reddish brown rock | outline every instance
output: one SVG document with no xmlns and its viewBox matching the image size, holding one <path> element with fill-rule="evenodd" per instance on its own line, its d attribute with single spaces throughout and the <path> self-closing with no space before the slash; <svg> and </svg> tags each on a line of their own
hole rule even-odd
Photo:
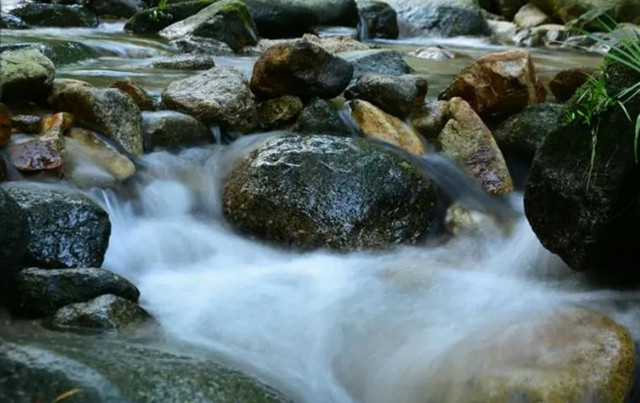
<svg viewBox="0 0 640 403">
<path fill-rule="evenodd" d="M 73 117 L 70 113 L 60 112 L 47 117 L 42 119 L 40 132 L 42 136 L 53 135 L 62 135 L 66 129 L 68 129 L 73 123 Z"/>
<path fill-rule="evenodd" d="M 152 99 L 147 92 L 135 83 L 129 78 L 125 78 L 112 83 L 110 87 L 119 89 L 131 97 L 138 107 L 142 110 L 156 110 Z"/>
<path fill-rule="evenodd" d="M 522 110 L 528 106 L 544 102 L 546 98 L 546 90 L 536 75 L 533 63 L 529 52 L 521 50 L 510 50 L 508 51 L 489 54 L 479 59 L 462 71 L 446 89 L 440 94 L 439 99 L 448 100 L 455 97 L 459 97 L 467 101 L 476 112 L 484 118 L 505 118 Z"/>
<path fill-rule="evenodd" d="M 558 101 L 564 102 L 570 99 L 581 86 L 587 82 L 589 78 L 597 71 L 593 68 L 574 68 L 561 71 L 550 81 L 549 86 L 553 94 Z"/>
</svg>

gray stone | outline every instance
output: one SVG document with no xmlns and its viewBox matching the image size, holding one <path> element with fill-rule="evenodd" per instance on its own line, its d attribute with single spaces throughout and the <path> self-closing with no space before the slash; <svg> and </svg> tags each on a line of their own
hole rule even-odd
<svg viewBox="0 0 640 403">
<path fill-rule="evenodd" d="M 177 149 L 183 147 L 198 145 L 213 142 L 213 136 L 207 126 L 197 119 L 191 116 L 175 111 L 158 111 L 154 112 L 142 112 L 142 128 L 145 139 L 145 151 L 151 151 L 156 148 Z"/>
<path fill-rule="evenodd" d="M 335 107 L 328 101 L 316 98 L 310 101 L 303 109 L 295 122 L 290 129 L 293 132 L 303 134 L 325 134 L 341 136 L 350 136 L 353 132 L 340 116 Z"/>
<path fill-rule="evenodd" d="M 10 13 L 18 17 L 31 26 L 58 27 L 96 27 L 99 23 L 98 17 L 86 7 L 81 5 L 46 4 L 44 3 L 24 3 L 11 10 Z"/>
<path fill-rule="evenodd" d="M 1 53 L 0 62 L 0 90 L 3 101 L 25 101 L 40 100 L 47 97 L 48 93 L 51 89 L 55 75 L 55 67 L 51 60 L 36 50 L 28 49 L 24 50 L 5 51 Z"/>
<path fill-rule="evenodd" d="M 396 11 L 388 4 L 382 1 L 373 0 L 357 1 L 358 11 L 361 19 L 366 25 L 367 33 L 370 38 L 396 39 L 399 35 L 399 31 Z"/>
<path fill-rule="evenodd" d="M 204 54 L 210 56 L 230 56 L 234 54 L 233 50 L 226 43 L 213 39 L 190 36 L 186 36 L 169 42 L 183 53 Z"/>
<path fill-rule="evenodd" d="M 423 104 L 428 90 L 428 84 L 425 78 L 414 75 L 405 75 L 397 76 L 374 74 L 368 74 L 359 78 L 357 82 L 345 91 L 345 97 L 348 99 L 360 99 L 369 102 L 390 114 L 400 118 L 404 118 L 408 116 L 414 108 L 419 107 Z"/>
<path fill-rule="evenodd" d="M 4 185 L 4 188 L 24 210 L 28 218 L 30 231 L 29 242 L 23 261 L 24 266 L 30 265 L 47 268 L 94 266 L 101 266 L 108 245 L 111 227 L 108 215 L 101 207 L 87 197 L 78 192 L 14 182 Z"/>
<path fill-rule="evenodd" d="M 0 188 L 0 228 L 3 228 L 0 232 L 0 289 L 2 284 L 2 278 L 17 266 L 22 259 L 26 250 L 29 238 L 29 230 L 27 217 L 24 211 L 8 193 L 4 189 Z M 0 164 L 4 164 L 3 160 Z"/>
<path fill-rule="evenodd" d="M 285 95 L 280 97 L 264 101 L 259 104 L 257 108 L 258 114 L 258 120 L 261 127 L 266 128 L 277 127 L 293 119 L 303 108 L 303 104 L 299 97 L 289 95 Z"/>
<path fill-rule="evenodd" d="M 402 55 L 398 52 L 392 50 L 375 49 L 371 50 L 366 50 L 346 52 L 339 53 L 338 56 L 347 61 L 353 66 L 353 81 L 368 73 L 373 73 L 391 75 L 400 75 L 413 73 L 413 69 L 404 61 Z"/>
<path fill-rule="evenodd" d="M 209 55 L 193 53 L 195 54 L 189 54 L 177 55 L 160 59 L 153 62 L 152 66 L 159 69 L 180 70 L 207 70 L 215 67 L 215 62 L 213 57 Z"/>
<path fill-rule="evenodd" d="M 532 28 L 540 25 L 547 24 L 552 22 L 551 18 L 544 13 L 539 8 L 532 4 L 526 4 L 517 12 L 514 18 L 514 22 L 519 28 L 526 29 Z"/>
</svg>

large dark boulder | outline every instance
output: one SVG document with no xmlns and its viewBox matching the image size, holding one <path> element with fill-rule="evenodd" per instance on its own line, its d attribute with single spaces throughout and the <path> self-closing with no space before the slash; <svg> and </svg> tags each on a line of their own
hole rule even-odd
<svg viewBox="0 0 640 403">
<path fill-rule="evenodd" d="M 374 38 L 397 39 L 399 32 L 396 11 L 388 4 L 382 1 L 374 0 L 357 1 L 358 10 L 361 20 L 366 24 L 366 28 L 369 38 Z"/>
<path fill-rule="evenodd" d="M 166 111 L 142 112 L 142 128 L 145 140 L 145 151 L 151 151 L 156 148 L 177 149 L 188 146 L 198 145 L 213 142 L 213 135 L 207 126 L 197 119 L 192 116 L 175 111 Z"/>
<path fill-rule="evenodd" d="M 23 265 L 30 265 L 47 268 L 72 267 L 97 267 L 102 264 L 109 241 L 111 227 L 108 215 L 101 207 L 87 197 L 79 193 L 60 189 L 37 186 L 25 183 L 11 182 L 3 187 L 24 210 L 28 218 L 30 238 L 26 253 L 23 260 Z"/>
<path fill-rule="evenodd" d="M 27 217 L 25 213 L 22 209 L 16 202 L 4 189 L 0 188 L 0 227 L 2 230 L 0 232 L 0 293 L 1 289 L 2 279 L 8 272 L 16 267 L 22 259 L 27 247 L 29 232 Z"/>
<path fill-rule="evenodd" d="M 190 1 L 183 1 L 175 3 L 170 3 L 161 8 L 155 7 L 143 10 L 137 13 L 130 18 L 125 25 L 123 29 L 136 33 L 155 33 L 177 22 L 185 19 L 195 14 L 219 0 L 192 0 Z"/>
<path fill-rule="evenodd" d="M 412 243 L 429 228 L 431 214 L 437 197 L 435 186 L 417 167 L 394 152 L 362 138 L 351 138 L 323 135 L 294 135 L 270 140 L 237 164 L 226 181 L 223 197 L 223 209 L 225 217 L 237 229 L 276 244 L 304 249 L 327 248 L 342 250 L 388 247 L 395 244 Z"/>
<path fill-rule="evenodd" d="M 14 15 L 21 19 L 26 23 L 33 26 L 56 27 L 96 27 L 99 23 L 98 17 L 86 7 L 81 5 L 46 4 L 44 3 L 24 3 L 10 11 Z"/>
<path fill-rule="evenodd" d="M 0 62 L 0 92 L 1 100 L 6 101 L 39 101 L 46 98 L 52 86 L 55 76 L 55 67 L 51 60 L 38 51 L 33 49 L 17 49 L 15 50 L 8 50 L 1 53 Z"/>
<path fill-rule="evenodd" d="M 630 122 L 625 112 L 615 103 L 608 109 L 591 117 L 591 127 L 577 113 L 594 109 L 588 103 L 592 93 L 584 97 L 577 96 L 568 103 L 565 120 L 558 128 L 546 136 L 535 156 L 525 191 L 525 211 L 532 228 L 544 246 L 561 257 L 573 269 L 578 271 L 592 270 L 612 281 L 631 276 L 639 279 L 640 251 L 636 242 L 640 237 L 640 207 L 637 200 L 640 190 L 640 164 L 636 161 L 634 142 L 634 123 Z M 609 62 L 606 68 L 605 83 L 608 94 L 614 95 L 640 81 L 640 74 L 616 63 Z M 640 113 L 640 97 L 636 97 L 624 106 L 634 120 Z"/>
</svg>

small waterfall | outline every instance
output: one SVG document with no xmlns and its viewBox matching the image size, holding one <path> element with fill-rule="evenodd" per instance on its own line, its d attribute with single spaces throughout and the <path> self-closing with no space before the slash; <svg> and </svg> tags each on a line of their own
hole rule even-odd
<svg viewBox="0 0 640 403">
<path fill-rule="evenodd" d="M 356 27 L 357 28 L 358 36 L 358 40 L 361 41 L 366 41 L 370 39 L 370 34 L 367 21 L 366 20 L 361 13 L 358 13 L 359 19 L 359 21 Z"/>
</svg>

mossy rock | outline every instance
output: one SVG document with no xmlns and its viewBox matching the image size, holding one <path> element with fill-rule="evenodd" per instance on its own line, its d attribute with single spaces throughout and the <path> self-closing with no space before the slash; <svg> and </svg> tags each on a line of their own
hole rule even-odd
<svg viewBox="0 0 640 403">
<path fill-rule="evenodd" d="M 85 60 L 100 57 L 99 53 L 90 47 L 80 42 L 69 41 L 47 40 L 48 41 L 28 42 L 23 42 L 4 45 L 0 45 L 0 52 L 21 49 L 33 49 L 39 51 L 53 62 L 56 67 L 62 66 L 79 62 Z"/>
<path fill-rule="evenodd" d="M 172 24 L 185 19 L 195 14 L 219 0 L 194 0 L 192 1 L 183 1 L 169 4 L 163 7 L 155 7 L 141 11 L 133 15 L 126 23 L 124 29 L 136 33 L 156 33 Z"/>
</svg>

